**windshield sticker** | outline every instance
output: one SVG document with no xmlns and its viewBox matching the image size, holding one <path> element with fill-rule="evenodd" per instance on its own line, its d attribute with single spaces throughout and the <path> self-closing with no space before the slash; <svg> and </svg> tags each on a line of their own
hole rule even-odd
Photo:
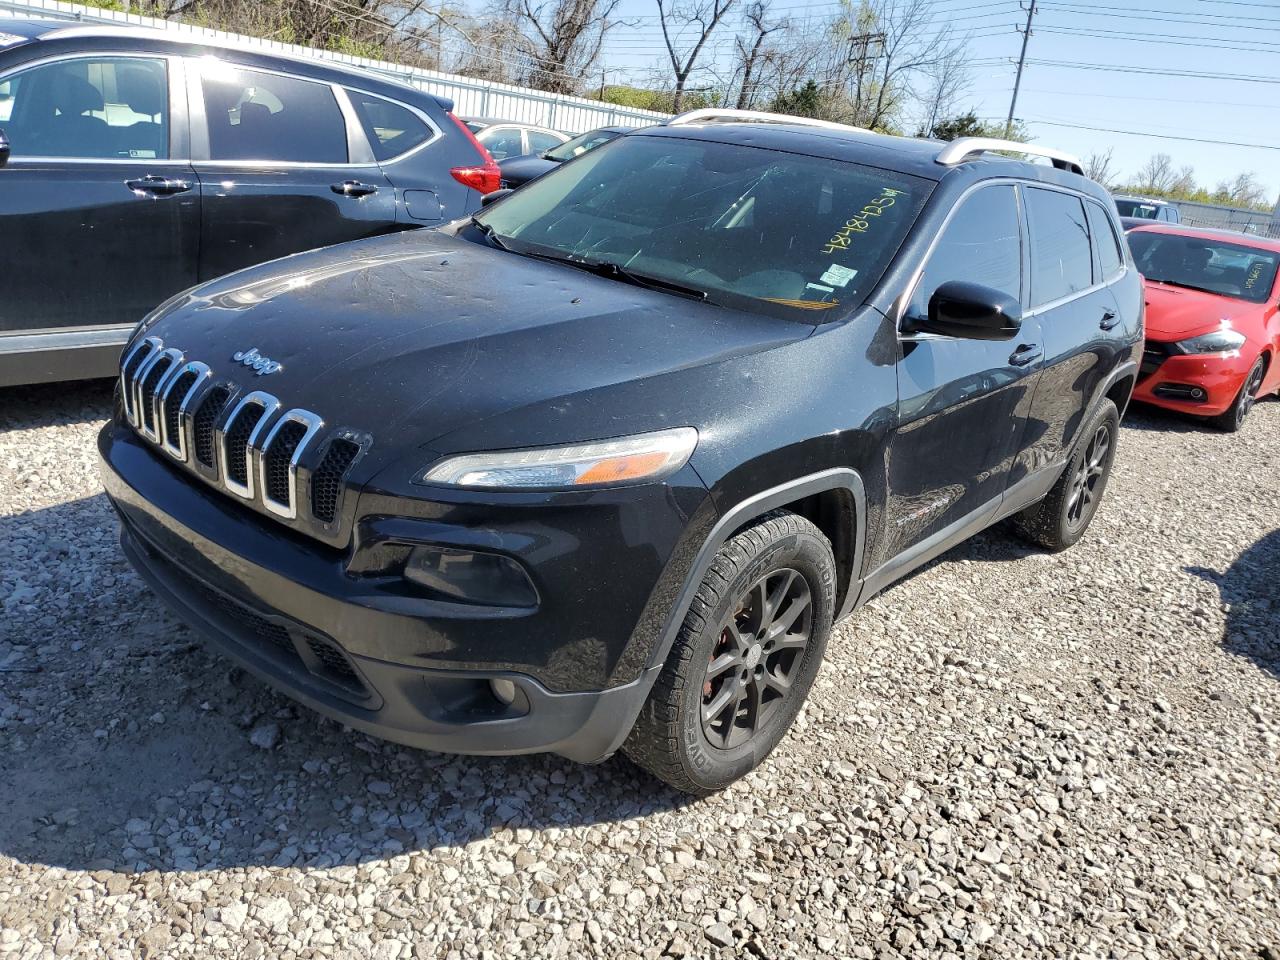
<svg viewBox="0 0 1280 960">
<path fill-rule="evenodd" d="M 810 282 L 806 284 L 806 290 L 810 290 L 810 289 L 819 291 L 825 294 L 834 293 L 834 288 L 832 287 Z"/>
<path fill-rule="evenodd" d="M 886 187 L 881 189 L 881 195 L 864 205 L 861 211 L 848 219 L 843 226 L 839 228 L 827 242 L 822 251 L 825 254 L 834 254 L 848 249 L 853 235 L 867 233 L 873 218 L 879 218 L 887 208 L 894 205 L 895 198 L 903 192 Z"/>
<path fill-rule="evenodd" d="M 27 39 L 22 36 L 0 32 L 0 48 L 11 46 L 23 42 Z"/>
<path fill-rule="evenodd" d="M 858 271 L 838 264 L 832 263 L 824 274 L 819 279 L 824 283 L 843 288 L 857 275 Z"/>
</svg>

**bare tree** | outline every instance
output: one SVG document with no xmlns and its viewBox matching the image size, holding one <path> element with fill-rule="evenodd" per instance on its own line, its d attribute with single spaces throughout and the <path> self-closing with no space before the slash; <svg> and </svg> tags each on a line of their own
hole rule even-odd
<svg viewBox="0 0 1280 960">
<path fill-rule="evenodd" d="M 617 24 L 611 18 L 621 0 L 546 0 L 538 4 L 531 0 L 502 0 L 501 11 L 525 40 L 522 58 L 529 62 L 522 81 L 535 88 L 557 93 L 576 93 L 581 85 L 581 78 L 598 61 L 605 36 Z"/>
<path fill-rule="evenodd" d="M 664 43 L 669 56 L 675 80 L 673 103 L 673 112 L 679 112 L 688 80 L 696 67 L 711 35 L 734 6 L 735 0 L 656 0 Z M 682 36 L 692 31 L 692 45 L 682 44 Z"/>
<path fill-rule="evenodd" d="M 745 109 L 753 104 L 755 93 L 756 71 L 766 39 L 771 35 L 786 28 L 788 24 L 786 20 L 769 23 L 767 19 L 769 11 L 769 0 L 753 0 L 744 11 L 744 19 L 751 28 L 751 34 L 746 41 L 740 33 L 735 39 L 736 52 L 741 70 L 740 88 L 736 104 L 737 109 Z"/>
<path fill-rule="evenodd" d="M 1233 180 L 1220 185 L 1219 190 L 1225 189 L 1227 200 L 1231 205 L 1250 207 L 1268 207 L 1269 196 L 1265 187 L 1257 181 L 1256 176 L 1251 170 L 1237 175 Z"/>
<path fill-rule="evenodd" d="M 921 70 L 928 82 L 924 105 L 927 111 L 924 131 L 930 131 L 941 118 L 954 114 L 961 96 L 967 91 L 970 82 L 968 53 L 963 45 L 955 45 L 945 51 L 936 62 L 924 66 Z"/>
<path fill-rule="evenodd" d="M 1113 158 L 1114 148 L 1109 148 L 1104 152 L 1096 152 L 1090 154 L 1085 163 L 1085 171 L 1087 176 L 1107 189 L 1111 189 L 1114 184 L 1116 174 L 1113 168 Z"/>
<path fill-rule="evenodd" d="M 1138 172 L 1135 186 L 1139 191 L 1155 194 L 1161 194 L 1168 193 L 1178 178 L 1178 174 L 1174 171 L 1172 158 L 1169 154 L 1161 153 L 1152 156 Z"/>
</svg>

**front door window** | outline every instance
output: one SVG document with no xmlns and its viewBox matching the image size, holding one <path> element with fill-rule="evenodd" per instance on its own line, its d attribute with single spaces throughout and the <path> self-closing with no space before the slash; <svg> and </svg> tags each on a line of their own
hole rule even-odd
<svg viewBox="0 0 1280 960">
<path fill-rule="evenodd" d="M 121 57 L 117 58 L 79 58 L 40 65 L 0 80 L 0 111 L 15 160 L 25 157 L 82 159 L 118 159 L 131 160 L 168 159 L 169 153 L 169 112 L 166 62 L 162 59 Z"/>
</svg>

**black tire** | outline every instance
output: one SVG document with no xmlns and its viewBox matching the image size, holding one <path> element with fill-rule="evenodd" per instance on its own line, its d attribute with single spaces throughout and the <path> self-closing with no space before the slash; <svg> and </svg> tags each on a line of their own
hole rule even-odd
<svg viewBox="0 0 1280 960">
<path fill-rule="evenodd" d="M 1113 465 L 1118 436 L 1119 416 L 1116 406 L 1110 399 L 1104 399 L 1081 432 L 1077 447 L 1062 475 L 1044 499 L 1013 516 L 1012 523 L 1017 533 L 1025 539 L 1054 552 L 1064 550 L 1076 543 L 1086 531 L 1101 502 Z"/>
<path fill-rule="evenodd" d="M 784 736 L 808 694 L 821 663 L 835 613 L 836 569 L 829 541 L 815 525 L 791 511 L 774 511 L 732 537 L 718 552 L 693 601 L 666 662 L 622 750 L 634 762 L 678 790 L 699 796 L 718 791 L 758 766 Z M 703 717 L 719 703 L 720 711 L 708 720 Z"/>
<path fill-rule="evenodd" d="M 1230 407 L 1220 415 L 1210 418 L 1210 422 L 1219 429 L 1225 432 L 1236 432 L 1242 427 L 1256 400 L 1261 387 L 1266 367 L 1265 359 L 1260 355 L 1246 377 L 1238 394 Z"/>
</svg>

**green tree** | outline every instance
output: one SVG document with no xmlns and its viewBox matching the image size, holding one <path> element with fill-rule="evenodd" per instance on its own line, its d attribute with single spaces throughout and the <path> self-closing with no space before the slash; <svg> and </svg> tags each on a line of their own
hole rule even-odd
<svg viewBox="0 0 1280 960">
<path fill-rule="evenodd" d="M 822 94 L 815 81 L 810 79 L 803 86 L 781 95 L 774 99 L 769 108 L 773 112 L 797 116 L 818 117 L 822 110 L 823 104 Z"/>
</svg>

